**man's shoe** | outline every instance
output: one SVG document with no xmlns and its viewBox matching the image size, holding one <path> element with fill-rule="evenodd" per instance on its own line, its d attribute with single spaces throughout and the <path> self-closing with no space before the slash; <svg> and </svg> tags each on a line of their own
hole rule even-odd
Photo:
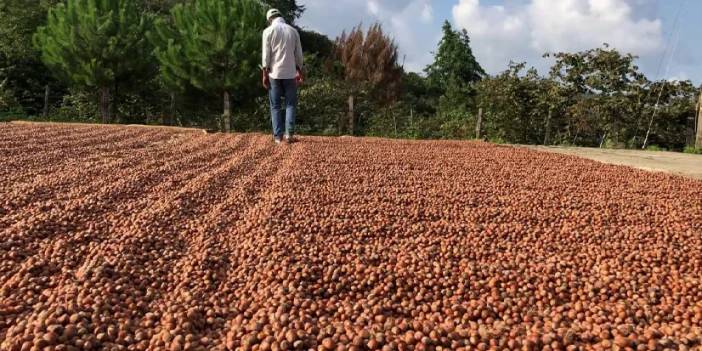
<svg viewBox="0 0 702 351">
<path fill-rule="evenodd" d="M 275 138 L 274 139 L 275 144 L 281 144 L 281 142 L 282 142 L 280 138 L 277 137 Z"/>
<path fill-rule="evenodd" d="M 286 134 L 285 139 L 286 143 L 291 144 L 297 141 L 294 137 L 287 135 Z"/>
</svg>

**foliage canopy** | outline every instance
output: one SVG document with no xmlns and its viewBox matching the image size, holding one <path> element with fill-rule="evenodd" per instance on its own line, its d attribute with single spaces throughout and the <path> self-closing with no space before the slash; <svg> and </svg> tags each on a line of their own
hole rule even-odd
<svg viewBox="0 0 702 351">
<path fill-rule="evenodd" d="M 245 95 L 256 80 L 261 49 L 260 36 L 265 24 L 265 8 L 256 0 L 197 0 L 177 5 L 170 11 L 170 18 L 156 20 L 155 31 L 150 33 L 149 37 L 156 47 L 155 54 L 160 64 L 161 76 L 170 89 L 184 90 L 188 84 L 205 92 L 213 92 L 221 95 L 224 101 L 224 128 L 228 130 L 228 125 L 231 114 L 230 103 L 231 95 L 237 93 Z"/>
</svg>

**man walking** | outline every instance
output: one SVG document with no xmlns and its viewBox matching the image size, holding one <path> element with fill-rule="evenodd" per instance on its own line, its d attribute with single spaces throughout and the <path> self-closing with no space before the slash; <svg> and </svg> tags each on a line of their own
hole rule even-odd
<svg viewBox="0 0 702 351">
<path fill-rule="evenodd" d="M 262 77 L 263 85 L 269 92 L 274 140 L 278 145 L 284 137 L 287 143 L 293 142 L 293 137 L 298 96 L 297 91 L 298 86 L 302 84 L 304 79 L 302 71 L 303 65 L 303 53 L 299 34 L 296 29 L 286 23 L 277 9 L 272 9 L 267 12 L 267 19 L 270 26 L 263 31 Z M 281 99 L 285 98 L 285 112 L 283 115 Z M 285 116 L 285 128 L 283 136 L 283 116 Z"/>
</svg>

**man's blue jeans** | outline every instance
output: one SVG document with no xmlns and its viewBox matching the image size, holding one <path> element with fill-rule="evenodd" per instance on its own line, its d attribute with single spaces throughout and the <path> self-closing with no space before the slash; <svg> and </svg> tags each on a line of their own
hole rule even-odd
<svg viewBox="0 0 702 351">
<path fill-rule="evenodd" d="M 295 123 L 297 103 L 298 98 L 297 93 L 297 87 L 295 79 L 270 79 L 270 84 L 269 95 L 272 118 L 272 124 L 274 137 L 278 138 L 282 138 L 283 134 L 283 119 L 285 115 L 285 136 L 289 137 L 293 137 Z M 282 106 L 282 99 L 285 98 L 285 113 L 283 113 Z"/>
</svg>

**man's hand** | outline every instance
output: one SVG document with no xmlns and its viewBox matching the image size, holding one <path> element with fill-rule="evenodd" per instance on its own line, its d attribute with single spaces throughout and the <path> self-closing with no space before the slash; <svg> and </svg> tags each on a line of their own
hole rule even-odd
<svg viewBox="0 0 702 351">
<path fill-rule="evenodd" d="M 262 69 L 262 84 L 265 89 L 268 90 L 270 89 L 270 81 L 269 77 L 268 72 L 265 68 L 263 71 Z"/>
<path fill-rule="evenodd" d="M 304 76 L 303 72 L 299 69 L 297 69 L 297 71 L 295 79 L 297 86 L 299 86 L 303 85 L 304 81 Z"/>
</svg>

